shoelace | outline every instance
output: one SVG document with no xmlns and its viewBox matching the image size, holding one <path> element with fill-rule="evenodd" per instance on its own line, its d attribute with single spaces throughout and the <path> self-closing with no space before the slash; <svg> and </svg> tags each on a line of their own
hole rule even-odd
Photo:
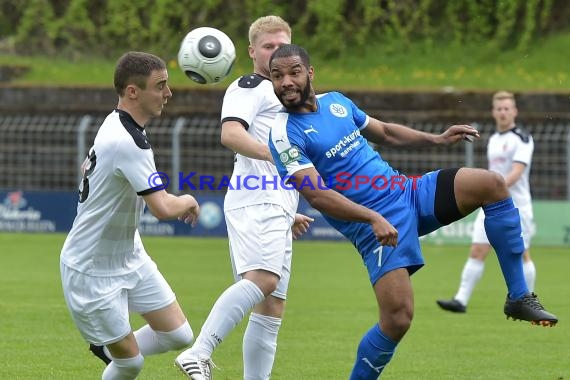
<svg viewBox="0 0 570 380">
<path fill-rule="evenodd" d="M 218 368 L 211 359 L 199 359 L 199 362 L 205 374 L 211 379 L 213 378 L 212 371 L 213 373 L 213 369 Z"/>
<path fill-rule="evenodd" d="M 541 304 L 539 300 L 538 301 L 537 296 L 535 293 L 531 293 L 530 295 L 523 298 L 522 301 L 533 308 L 539 310 L 544 310 L 544 308 Z"/>
</svg>

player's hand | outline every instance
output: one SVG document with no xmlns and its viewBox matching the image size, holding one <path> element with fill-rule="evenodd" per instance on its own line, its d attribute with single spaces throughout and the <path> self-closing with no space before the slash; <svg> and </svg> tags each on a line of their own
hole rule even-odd
<svg viewBox="0 0 570 380">
<path fill-rule="evenodd" d="M 185 213 L 177 219 L 187 224 L 191 224 L 192 228 L 196 225 L 199 216 L 200 210 L 199 204 L 193 196 L 186 194 L 181 196 L 187 203 L 187 209 Z"/>
<path fill-rule="evenodd" d="M 297 213 L 295 216 L 295 219 L 293 224 L 291 228 L 292 230 L 293 239 L 297 239 L 307 232 L 308 229 L 310 224 L 314 221 L 314 219 L 302 214 Z"/>
<path fill-rule="evenodd" d="M 452 144 L 461 141 L 466 141 L 471 142 L 476 139 L 480 137 L 479 132 L 474 128 L 468 125 L 451 125 L 445 132 L 438 136 L 438 143 L 443 144 Z"/>
<path fill-rule="evenodd" d="M 373 221 L 371 225 L 377 241 L 383 246 L 387 246 L 396 247 L 398 242 L 398 233 L 397 229 L 388 222 L 385 218 L 378 214 L 378 217 Z"/>
</svg>

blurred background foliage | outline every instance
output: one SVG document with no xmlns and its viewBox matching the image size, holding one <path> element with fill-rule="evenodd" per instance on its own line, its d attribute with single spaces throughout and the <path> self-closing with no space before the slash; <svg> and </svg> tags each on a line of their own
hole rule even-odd
<svg viewBox="0 0 570 380">
<path fill-rule="evenodd" d="M 470 45 L 475 43 L 492 53 L 507 50 L 525 51 L 533 40 L 568 29 L 570 2 L 563 0 L 380 0 L 286 0 L 282 1 L 258 0 L 136 0 L 1 0 L 0 5 L 0 40 L 2 50 L 25 55 L 55 55 L 72 59 L 92 55 L 113 57 L 127 49 L 145 49 L 165 56 L 177 50 L 182 37 L 193 28 L 206 25 L 220 28 L 237 42 L 245 43 L 249 24 L 257 17 L 268 14 L 279 14 L 291 24 L 295 38 L 311 49 L 317 48 L 322 57 L 336 57 L 350 47 L 365 48 L 372 41 L 400 51 L 415 42 L 420 41 L 427 52 L 436 44 Z"/>
<path fill-rule="evenodd" d="M 237 60 L 227 83 L 238 75 L 251 71 L 251 61 L 247 55 L 247 34 L 250 23 L 258 17 L 269 14 L 280 15 L 291 24 L 294 41 L 308 48 L 318 72 L 317 83 L 324 88 L 363 89 L 444 89 L 494 89 L 498 87 L 526 91 L 570 91 L 570 77 L 564 52 L 570 44 L 570 1 L 562 0 L 240 0 L 0 0 L 0 67 L 13 73 L 7 80 L 0 75 L 0 81 L 29 85 L 108 85 L 116 58 L 129 49 L 153 52 L 169 62 L 171 85 L 187 87 L 199 86 L 188 80 L 177 67 L 176 57 L 180 43 L 187 32 L 202 25 L 216 27 L 227 33 L 237 46 Z"/>
</svg>

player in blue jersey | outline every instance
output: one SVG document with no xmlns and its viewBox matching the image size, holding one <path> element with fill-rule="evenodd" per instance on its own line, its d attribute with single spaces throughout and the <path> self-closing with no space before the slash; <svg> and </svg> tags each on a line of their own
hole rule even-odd
<svg viewBox="0 0 570 380">
<path fill-rule="evenodd" d="M 482 206 L 485 213 L 485 226 L 488 237 L 496 252 L 508 289 L 504 312 L 509 317 L 549 326 L 557 324 L 557 317 L 543 309 L 536 295 L 528 291 L 523 272 L 521 256 L 524 248 L 518 211 L 514 206 L 503 178 L 496 173 L 483 169 L 463 168 L 436 170 L 419 177 L 406 177 L 395 170 L 368 144 L 367 139 L 382 145 L 409 146 L 423 146 L 452 143 L 479 136 L 476 130 L 466 125 L 454 125 L 440 135 L 425 133 L 397 124 L 382 122 L 365 114 L 349 99 L 337 92 L 316 95 L 312 86 L 314 71 L 306 51 L 298 45 L 282 45 L 270 58 L 270 72 L 274 90 L 286 111 L 279 114 L 271 132 L 269 143 L 279 174 L 302 194 L 312 206 L 322 212 L 329 223 L 353 243 L 359 252 L 368 271 L 380 311 L 379 320 L 362 338 L 350 379 L 376 379 L 393 356 L 396 346 L 410 327 L 413 315 L 413 293 L 410 276 L 424 264 L 418 237 L 462 218 Z"/>
</svg>

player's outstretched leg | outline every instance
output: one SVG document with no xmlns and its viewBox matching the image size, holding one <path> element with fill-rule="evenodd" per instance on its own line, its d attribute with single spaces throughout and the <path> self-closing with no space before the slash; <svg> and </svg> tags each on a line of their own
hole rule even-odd
<svg viewBox="0 0 570 380">
<path fill-rule="evenodd" d="M 507 318 L 511 318 L 514 320 L 524 320 L 529 321 L 533 324 L 551 327 L 555 326 L 558 321 L 556 316 L 546 311 L 538 299 L 538 296 L 534 293 L 527 293 L 520 299 L 514 300 L 507 296 L 504 308 L 504 312 Z"/>
<path fill-rule="evenodd" d="M 485 213 L 485 229 L 489 240 L 495 251 L 508 288 L 508 293 L 504 309 L 506 316 L 515 320 L 525 320 L 535 324 L 546 326 L 554 326 L 558 321 L 556 316 L 546 311 L 535 294 L 528 291 L 523 271 L 522 256 L 524 249 L 519 212 L 514 206 L 511 198 L 506 199 L 482 207 Z"/>
<path fill-rule="evenodd" d="M 261 289 L 253 282 L 247 279 L 242 279 L 232 285 L 223 292 L 214 304 L 193 346 L 179 354 L 175 360 L 175 365 L 189 378 L 193 380 L 208 380 L 212 378 L 212 371 L 215 367 L 210 359 L 214 350 L 238 324 L 253 307 L 264 300 L 265 296 Z"/>
</svg>

